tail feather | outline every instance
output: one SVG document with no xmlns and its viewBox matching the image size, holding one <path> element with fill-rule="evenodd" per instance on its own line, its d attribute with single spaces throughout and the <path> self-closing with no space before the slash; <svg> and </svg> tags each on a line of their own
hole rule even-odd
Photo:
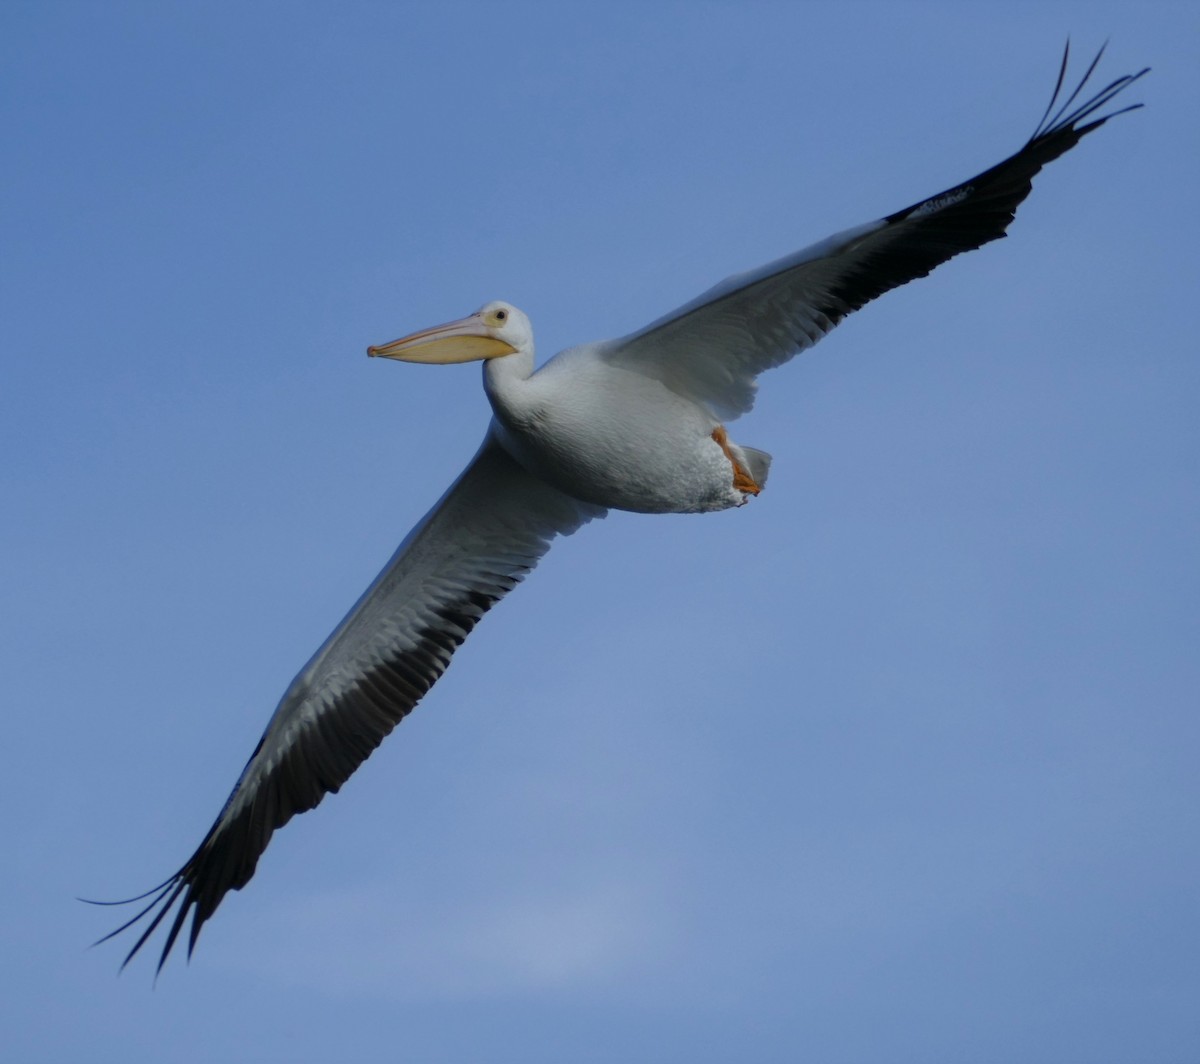
<svg viewBox="0 0 1200 1064">
<path fill-rule="evenodd" d="M 765 451 L 745 446 L 738 446 L 738 453 L 739 460 L 755 482 L 759 488 L 763 488 L 767 482 L 772 456 Z"/>
</svg>

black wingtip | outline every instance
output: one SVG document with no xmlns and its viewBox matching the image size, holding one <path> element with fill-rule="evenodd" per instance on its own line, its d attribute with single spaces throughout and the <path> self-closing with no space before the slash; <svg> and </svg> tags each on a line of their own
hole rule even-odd
<svg viewBox="0 0 1200 1064">
<path fill-rule="evenodd" d="M 1063 54 L 1055 86 L 1051 97 L 1047 104 L 1045 111 L 1039 120 L 1029 140 L 1035 140 L 1045 125 L 1055 105 L 1063 86 L 1069 62 L 1070 46 L 1070 38 L 1068 37 L 1065 43 Z"/>
<path fill-rule="evenodd" d="M 138 895 L 129 898 L 116 900 L 102 900 L 92 899 L 76 896 L 76 900 L 86 904 L 97 906 L 122 906 L 135 903 L 160 892 L 166 887 L 175 882 L 177 876 L 172 876 L 161 883 Z"/>
<path fill-rule="evenodd" d="M 173 924 L 173 929 L 157 965 L 156 976 L 161 971 L 182 920 L 192 906 L 187 878 L 188 865 L 173 876 L 147 891 L 134 897 L 113 901 L 82 898 L 77 899 L 87 904 L 107 907 L 129 905 L 147 901 L 130 918 L 91 944 L 94 947 L 113 939 L 148 917 L 148 922 L 123 958 L 118 970 L 122 973 L 140 951 L 182 896 L 183 902 Z"/>
<path fill-rule="evenodd" d="M 1116 96 L 1151 70 L 1146 66 L 1136 73 L 1119 77 L 1071 110 L 1096 70 L 1109 42 L 1102 44 L 1071 94 L 1059 105 L 1059 99 L 1065 83 L 1070 53 L 1069 38 L 1064 49 L 1054 90 L 1044 113 L 1028 143 L 1032 144 L 1064 130 L 1072 130 L 1081 136 L 1116 116 L 1143 107 L 1142 103 L 1134 103 L 1096 119 L 1084 126 L 1078 125 L 1105 106 Z"/>
</svg>

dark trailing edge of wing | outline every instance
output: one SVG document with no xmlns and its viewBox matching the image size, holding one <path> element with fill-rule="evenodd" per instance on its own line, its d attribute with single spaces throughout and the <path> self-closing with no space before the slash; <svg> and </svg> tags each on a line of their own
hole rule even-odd
<svg viewBox="0 0 1200 1064">
<path fill-rule="evenodd" d="M 332 712 L 318 713 L 301 741 L 292 742 L 245 807 L 228 822 L 223 822 L 263 742 L 257 747 L 224 809 L 194 854 L 176 874 L 143 895 L 108 905 L 149 901 L 136 915 L 97 942 L 107 941 L 154 913 L 121 965 L 128 964 L 179 901 L 157 966 L 160 971 L 191 913 L 188 946 L 189 958 L 202 928 L 226 894 L 247 884 L 273 832 L 295 815 L 317 806 L 326 792 L 335 792 L 442 675 L 454 651 L 483 615 L 532 568 L 554 534 L 568 532 L 589 518 L 562 516 L 539 549 L 532 546 L 486 573 L 475 587 L 458 586 L 442 598 L 411 638 L 413 645 L 397 649 L 358 676 L 353 686 L 338 695 Z M 1149 69 L 1118 78 L 1079 104 L 1075 104 L 1103 54 L 1101 49 L 1070 96 L 1060 105 L 1070 48 L 1065 51 L 1053 96 L 1031 139 L 1016 154 L 972 179 L 884 218 L 884 224 L 836 254 L 843 260 L 814 310 L 820 327 L 810 344 L 848 314 L 887 291 L 925 275 L 950 258 L 1002 237 L 1040 168 L 1070 150 L 1084 136 L 1117 115 L 1143 105 L 1134 104 L 1099 117 L 1092 117 Z M 512 460 L 493 452 L 482 461 L 510 465 Z"/>
<path fill-rule="evenodd" d="M 887 291 L 929 274 L 934 268 L 957 255 L 1004 237 L 1017 209 L 1031 191 L 1031 180 L 1044 166 L 1073 148 L 1083 137 L 1117 115 L 1142 107 L 1138 102 L 1097 118 L 1091 117 L 1150 69 L 1122 76 L 1071 109 L 1098 65 L 1105 48 L 1100 49 L 1072 94 L 1056 109 L 1063 86 L 1069 58 L 1069 42 L 1065 49 L 1054 93 L 1039 125 L 1021 151 L 971 179 L 884 218 L 888 226 L 864 237 L 861 246 L 848 252 L 862 257 L 828 288 L 828 304 L 819 308 L 835 323 Z"/>
<path fill-rule="evenodd" d="M 191 913 L 187 952 L 190 958 L 202 928 L 228 892 L 247 885 L 274 831 L 337 791 L 444 673 L 452 656 L 481 618 L 534 568 L 556 535 L 568 534 L 604 510 L 572 500 L 529 476 L 490 437 L 460 478 L 406 540 L 326 645 L 335 647 L 341 631 L 357 630 L 359 612 L 408 556 L 409 544 L 441 543 L 439 524 L 448 510 L 474 512 L 482 491 L 498 492 L 496 505 L 475 529 L 508 534 L 508 543 L 493 554 L 472 554 L 467 568 L 462 551 L 451 549 L 434 557 L 431 570 L 423 576 L 419 626 L 382 645 L 369 666 L 356 668 L 347 686 L 330 688 L 326 675 L 305 669 L 290 686 L 224 806 L 198 848 L 175 875 L 144 894 L 123 901 L 93 903 L 119 906 L 149 900 L 135 915 L 95 944 L 106 941 L 150 917 L 121 964 L 125 968 L 176 906 L 157 966 L 160 972 Z M 272 729 L 280 716 L 296 729 L 282 744 Z M 268 762 L 256 766 L 256 759 L 270 749 L 274 737 L 275 750 Z"/>
<path fill-rule="evenodd" d="M 171 924 L 156 968 L 160 972 L 191 911 L 187 953 L 190 959 L 201 929 L 230 890 L 238 890 L 249 882 L 273 832 L 297 814 L 313 809 L 327 793 L 335 793 L 427 692 L 449 664 L 452 653 L 502 594 L 490 595 L 465 589 L 461 599 L 438 610 L 447 627 L 422 630 L 415 649 L 405 651 L 361 676 L 335 712 L 322 715 L 315 726 L 320 733 L 315 742 L 293 744 L 251 804 L 229 823 L 221 823 L 242 782 L 240 778 L 224 808 L 195 852 L 175 875 L 144 894 L 118 902 L 88 902 L 103 905 L 126 905 L 149 898 L 149 903 L 117 929 L 97 940 L 96 945 L 115 937 L 158 908 L 120 965 L 126 967 L 182 897 Z M 499 577 L 512 589 L 521 575 Z M 247 770 L 262 747 L 262 739 L 247 763 Z"/>
</svg>

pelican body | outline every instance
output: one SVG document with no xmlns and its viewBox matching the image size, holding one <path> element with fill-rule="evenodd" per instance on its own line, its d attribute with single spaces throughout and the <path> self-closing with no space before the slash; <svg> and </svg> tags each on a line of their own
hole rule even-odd
<svg viewBox="0 0 1200 1064">
<path fill-rule="evenodd" d="M 795 254 L 726 281 L 650 325 L 624 338 L 568 349 L 534 372 L 533 332 L 527 316 L 506 302 L 493 301 L 463 319 L 368 349 L 370 355 L 426 364 L 483 360 L 484 387 L 494 414 L 481 447 L 464 472 L 401 544 L 388 564 L 285 692 L 228 800 L 198 848 L 178 872 L 139 898 L 148 904 L 106 939 L 149 917 L 123 963 L 127 964 L 177 904 L 157 966 L 162 967 L 191 912 L 188 954 L 225 895 L 247 884 L 275 829 L 337 790 L 445 671 L 454 652 L 482 616 L 535 566 L 555 536 L 569 534 L 613 508 L 645 513 L 706 512 L 741 506 L 762 490 L 771 461 L 767 453 L 730 442 L 724 425 L 752 408 L 757 376 L 814 344 L 848 314 L 890 289 L 925 275 L 949 258 L 1002 237 L 1040 169 L 1127 107 L 1096 117 L 1096 113 L 1145 72 L 1121 77 L 1076 104 L 1101 56 L 1097 54 L 1078 86 L 1056 112 L 1069 58 L 1065 52 L 1053 97 L 1032 137 L 1018 152 L 978 176 L 886 217 L 842 232 Z"/>
<path fill-rule="evenodd" d="M 707 406 L 608 356 L 621 349 L 611 344 L 589 344 L 561 352 L 535 373 L 532 327 L 525 313 L 503 301 L 492 301 L 471 316 L 368 350 L 371 355 L 418 362 L 463 361 L 465 339 L 484 361 L 484 388 L 495 415 L 487 437 L 527 470 L 573 498 L 602 507 L 646 513 L 705 512 L 741 505 L 765 483 L 769 455 L 730 443 L 716 415 Z"/>
</svg>

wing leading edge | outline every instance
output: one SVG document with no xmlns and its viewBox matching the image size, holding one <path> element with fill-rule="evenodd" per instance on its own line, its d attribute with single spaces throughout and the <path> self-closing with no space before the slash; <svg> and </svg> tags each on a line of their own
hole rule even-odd
<svg viewBox="0 0 1200 1064">
<path fill-rule="evenodd" d="M 1064 54 L 1054 94 L 1037 129 L 1020 151 L 975 177 L 884 218 L 845 231 L 756 270 L 729 278 L 694 300 L 635 333 L 602 346 L 605 357 L 658 380 L 679 393 L 708 406 L 719 417 L 730 421 L 753 407 L 757 376 L 818 342 L 846 316 L 887 291 L 924 276 L 952 257 L 1004 236 L 1017 208 L 1030 193 L 1032 178 L 1047 164 L 1073 148 L 1080 139 L 1117 115 L 1142 106 L 1139 102 L 1099 117 L 1092 117 L 1149 69 L 1118 78 L 1076 105 L 1103 53 L 1101 48 L 1072 94 L 1059 106 L 1070 48 Z"/>
<path fill-rule="evenodd" d="M 452 487 L 401 544 L 389 563 L 286 691 L 222 811 L 195 852 L 175 875 L 149 892 L 116 905 L 151 899 L 135 916 L 100 941 L 109 939 L 154 913 L 122 963 L 125 967 L 178 903 L 158 964 L 160 971 L 190 913 L 189 957 L 202 927 L 229 891 L 242 888 L 250 879 L 274 831 L 339 788 L 441 676 L 453 654 L 482 616 L 538 563 L 555 536 L 569 534 L 606 511 L 568 497 L 525 471 L 489 435 L 477 454 Z"/>
<path fill-rule="evenodd" d="M 247 884 L 274 831 L 337 790 L 442 675 L 454 651 L 484 614 L 537 564 L 555 536 L 568 534 L 605 511 L 568 497 L 524 471 L 489 435 L 467 469 L 402 544 L 376 580 L 289 687 L 224 807 L 197 850 L 173 877 L 132 901 L 148 903 L 102 942 L 149 918 L 123 962 L 127 964 L 173 911 L 158 968 L 162 969 L 191 912 L 187 954 L 226 894 Z M 729 280 L 637 333 L 599 347 L 602 355 L 661 381 L 730 420 L 751 408 L 757 375 L 815 343 L 846 316 L 880 294 L 928 273 L 951 257 L 1003 236 L 1041 167 L 1073 148 L 1083 136 L 1134 105 L 1097 117 L 1093 116 L 1147 70 L 1117 79 L 1076 105 L 1101 56 L 1097 55 L 1072 95 L 1056 110 L 1068 63 L 1065 52 L 1055 92 L 1034 136 L 1016 154 L 970 180 L 883 219 L 840 233 L 801 252 Z"/>
</svg>

